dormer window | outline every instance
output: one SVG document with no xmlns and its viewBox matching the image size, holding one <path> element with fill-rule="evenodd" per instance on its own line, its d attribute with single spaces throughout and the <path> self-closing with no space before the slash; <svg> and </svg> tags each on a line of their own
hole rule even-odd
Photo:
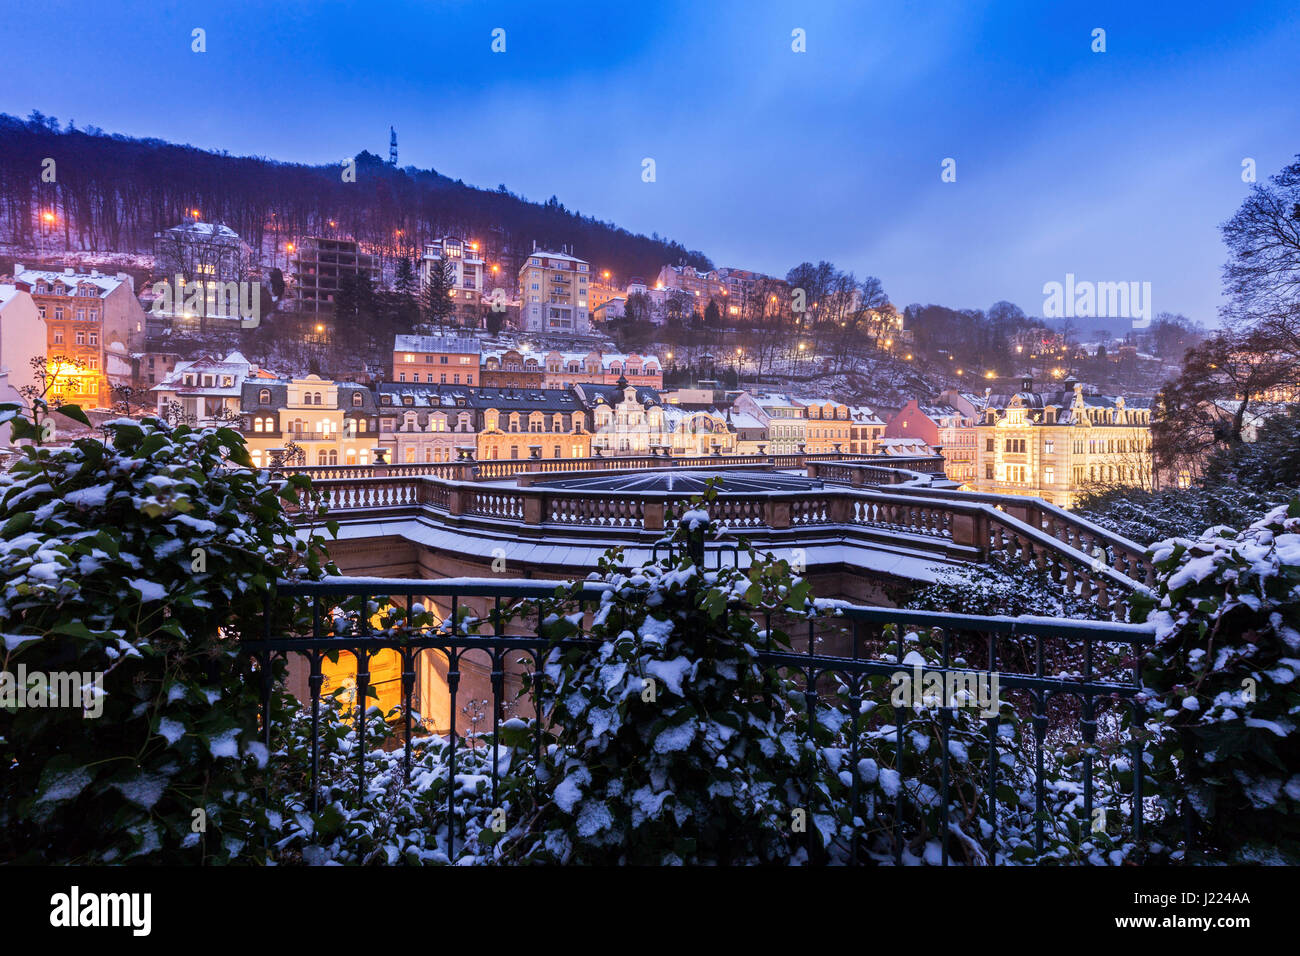
<svg viewBox="0 0 1300 956">
<path fill-rule="evenodd" d="M 266 405 L 271 403 L 271 389 L 264 388 L 259 391 L 259 399 L 258 397 L 259 404 Z"/>
<path fill-rule="evenodd" d="M 361 407 L 363 404 L 363 395 L 358 391 L 353 393 L 352 400 L 352 407 Z"/>
<path fill-rule="evenodd" d="M 392 398 L 391 394 L 386 393 L 381 396 L 381 404 L 387 406 L 392 405 Z"/>
</svg>

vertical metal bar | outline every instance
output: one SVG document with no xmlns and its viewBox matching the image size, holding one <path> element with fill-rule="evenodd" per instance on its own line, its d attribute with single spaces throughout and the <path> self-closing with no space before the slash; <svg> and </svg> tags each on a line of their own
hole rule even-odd
<svg viewBox="0 0 1300 956">
<path fill-rule="evenodd" d="M 456 709 L 458 685 L 460 677 L 459 664 L 459 653 L 452 645 L 447 648 L 448 662 L 448 679 L 450 715 L 449 757 L 447 814 L 448 818 L 448 858 L 453 859 L 455 831 L 454 803 L 457 749 Z M 453 610 L 455 607 L 455 598 L 453 598 Z"/>
<path fill-rule="evenodd" d="M 366 701 L 370 678 L 369 665 L 370 652 L 358 647 L 355 651 L 358 667 L 356 680 L 358 713 L 357 718 L 358 774 L 358 804 L 363 805 L 365 800 L 366 712 Z"/>
<path fill-rule="evenodd" d="M 309 684 L 311 698 L 311 791 L 313 812 L 319 812 L 319 771 L 320 749 L 319 733 L 320 723 L 320 697 L 323 683 L 322 662 L 322 652 L 318 649 L 313 649 L 309 656 L 310 665 Z"/>
<path fill-rule="evenodd" d="M 950 752 L 949 754 L 951 712 L 949 706 L 953 701 L 941 699 L 941 706 L 939 711 L 941 748 L 941 811 L 940 815 L 941 837 L 941 857 L 942 865 L 947 866 L 949 862 L 949 809 L 951 782 L 950 777 Z M 941 695 L 946 694 L 948 681 L 947 675 L 950 664 L 950 634 L 945 630 L 941 630 L 942 642 L 942 665 L 945 677 Z"/>
<path fill-rule="evenodd" d="M 491 796 L 493 807 L 497 807 L 499 777 L 497 757 L 499 742 L 500 721 L 504 688 L 503 649 L 495 646 L 492 651 L 492 663 L 491 682 L 493 699 L 492 710 L 492 748 L 490 756 L 491 764 Z"/>
<path fill-rule="evenodd" d="M 1081 729 L 1084 745 L 1083 761 L 1084 773 L 1084 822 L 1082 835 L 1086 839 L 1092 828 L 1094 795 L 1094 752 L 1097 724 L 1095 710 L 1095 696 L 1088 692 L 1082 699 Z M 1091 684 L 1093 677 L 1093 646 L 1091 637 L 1084 637 L 1084 679 L 1086 684 Z"/>
<path fill-rule="evenodd" d="M 404 766 L 404 783 L 410 785 L 412 758 L 412 700 L 416 676 L 415 662 L 418 651 L 409 647 L 402 650 L 403 671 L 402 675 L 404 742 L 403 762 Z"/>
<path fill-rule="evenodd" d="M 895 809 L 894 839 L 895 861 L 897 865 L 902 865 L 903 839 L 903 804 L 905 797 L 905 789 L 903 785 L 904 775 L 904 751 L 903 716 L 904 708 L 895 705 L 894 710 L 896 725 L 896 770 L 899 776 L 899 786 Z"/>
<path fill-rule="evenodd" d="M 816 705 L 817 701 L 816 688 L 817 673 L 811 666 L 806 673 L 806 703 L 808 710 L 808 721 L 807 730 L 809 745 L 813 744 L 815 739 Z M 813 840 L 815 811 L 814 801 L 816 792 L 816 783 L 817 767 L 815 761 L 810 761 L 810 778 L 808 788 L 809 802 L 809 817 L 805 830 L 808 857 L 810 864 L 813 860 L 814 844 Z"/>
<path fill-rule="evenodd" d="M 1044 848 L 1045 830 L 1043 816 L 1045 800 L 1044 761 L 1045 737 L 1047 722 L 1047 690 L 1040 689 L 1030 695 L 1035 705 L 1033 720 L 1035 740 L 1035 840 L 1036 852 L 1041 855 Z M 1043 644 L 1041 635 L 1035 635 L 1036 675 L 1041 679 L 1044 675 L 1044 665 Z"/>
</svg>

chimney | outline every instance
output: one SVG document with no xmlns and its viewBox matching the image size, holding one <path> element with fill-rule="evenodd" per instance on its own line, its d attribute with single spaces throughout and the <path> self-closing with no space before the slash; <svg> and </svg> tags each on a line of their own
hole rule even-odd
<svg viewBox="0 0 1300 956">
<path fill-rule="evenodd" d="M 14 276 L 16 277 L 25 271 L 25 266 L 21 263 L 15 263 L 14 268 Z"/>
</svg>

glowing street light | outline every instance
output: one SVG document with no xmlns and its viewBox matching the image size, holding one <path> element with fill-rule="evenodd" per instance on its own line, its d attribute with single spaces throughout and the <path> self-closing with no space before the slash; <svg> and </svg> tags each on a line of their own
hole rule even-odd
<svg viewBox="0 0 1300 956">
<path fill-rule="evenodd" d="M 55 222 L 56 217 L 54 213 L 49 211 L 43 212 L 42 218 L 44 222 L 51 224 Z"/>
<path fill-rule="evenodd" d="M 323 324 L 318 323 L 315 328 L 316 333 L 321 333 L 325 330 Z"/>
</svg>

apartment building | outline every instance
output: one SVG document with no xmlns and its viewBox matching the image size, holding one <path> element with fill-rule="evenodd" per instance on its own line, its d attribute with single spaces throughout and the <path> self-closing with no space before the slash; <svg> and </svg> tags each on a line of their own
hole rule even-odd
<svg viewBox="0 0 1300 956">
<path fill-rule="evenodd" d="M 878 454 L 880 441 L 884 436 L 886 422 L 869 406 L 850 406 L 850 444 L 843 450 L 856 454 Z"/>
<path fill-rule="evenodd" d="M 30 270 L 16 263 L 13 281 L 27 285 L 39 317 L 44 321 L 47 334 L 45 355 L 70 359 L 59 366 L 56 395 L 86 407 L 108 407 L 112 401 L 111 385 L 129 383 L 131 376 L 129 353 L 144 340 L 145 314 L 135 295 L 133 278 L 123 272 L 110 277 L 95 270 L 82 274 L 70 268 L 60 271 Z"/>
<path fill-rule="evenodd" d="M 436 463 L 454 461 L 477 453 L 481 418 L 476 398 L 478 389 L 466 386 L 383 383 L 377 387 L 380 446 L 388 450 L 387 460 L 394 464 Z"/>
<path fill-rule="evenodd" d="M 977 461 L 974 487 L 975 491 L 1038 496 L 1063 507 L 1073 507 L 1082 491 L 1121 485 L 1150 488 L 1154 484 L 1150 426 L 1152 411 L 1149 400 L 1084 394 L 1083 385 L 1067 382 L 1065 389 L 1034 392 L 1026 379 L 1020 392 L 1010 395 L 989 395 L 985 409 L 977 422 Z"/>
<path fill-rule="evenodd" d="M 976 476 L 978 435 L 975 428 L 983 400 L 951 390 L 943 393 L 937 404 L 923 404 L 915 399 L 911 400 L 889 420 L 883 436 L 888 439 L 918 439 L 931 449 L 939 448 L 945 460 L 944 467 L 946 477 L 972 487 Z"/>
<path fill-rule="evenodd" d="M 421 291 L 427 288 L 430 276 L 435 269 L 441 268 L 444 261 L 450 264 L 452 280 L 450 294 L 455 306 L 451 320 L 461 327 L 469 329 L 477 328 L 485 322 L 481 305 L 485 291 L 485 261 L 480 252 L 478 242 L 450 236 L 426 243 L 418 267 Z"/>
<path fill-rule="evenodd" d="M 32 359 L 46 357 L 48 336 L 45 320 L 41 318 L 31 294 L 31 284 L 22 279 L 11 283 L 0 283 L 0 375 L 6 384 L 15 390 L 40 385 L 36 370 L 31 363 Z"/>
<path fill-rule="evenodd" d="M 666 265 L 661 268 L 656 280 L 656 289 L 670 292 L 674 290 L 684 293 L 690 306 L 683 310 L 688 315 L 694 312 L 703 313 L 711 299 L 725 312 L 729 293 L 728 286 L 716 270 L 702 271 L 685 264 L 676 266 Z"/>
<path fill-rule="evenodd" d="M 379 440 L 377 414 L 373 392 L 360 384 L 335 382 L 312 373 L 303 378 L 284 381 L 246 380 L 240 388 L 240 427 L 255 467 L 269 466 L 281 458 L 286 465 L 292 463 L 285 455 L 295 446 L 301 453 L 296 463 L 307 466 L 368 465 Z"/>
<path fill-rule="evenodd" d="M 766 424 L 768 432 L 768 454 L 799 454 L 806 439 L 806 421 L 804 405 L 787 395 L 780 393 L 757 393 L 741 392 L 734 399 L 732 408 L 751 415 Z"/>
<path fill-rule="evenodd" d="M 332 314 L 342 281 L 349 276 L 365 276 L 374 286 L 380 282 L 380 263 L 378 257 L 362 251 L 357 241 L 322 237 L 304 237 L 298 244 L 289 265 L 295 279 L 294 294 L 298 311 L 308 314 Z"/>
<path fill-rule="evenodd" d="M 232 351 L 223 359 L 206 357 L 191 361 L 177 362 L 172 371 L 150 390 L 160 417 L 169 418 L 174 404 L 186 421 L 200 427 L 225 426 L 238 420 L 243 407 L 243 386 L 248 381 L 274 382 L 277 377 L 261 369 L 237 351 Z"/>
<path fill-rule="evenodd" d="M 849 451 L 852 434 L 850 406 L 830 400 L 794 398 L 804 409 L 804 451 L 810 454 Z"/>
<path fill-rule="evenodd" d="M 672 456 L 700 456 L 714 453 L 731 454 L 736 451 L 736 436 L 723 415 L 715 409 L 688 408 L 664 402 L 656 390 L 633 385 L 623 379 L 613 385 L 580 384 L 574 387 L 584 405 L 590 410 L 592 422 L 592 451 L 611 456 L 655 454 L 667 449 Z"/>
<path fill-rule="evenodd" d="M 589 292 L 591 272 L 589 263 L 568 253 L 534 249 L 519 270 L 520 306 L 520 327 L 527 332 L 568 332 L 583 334 L 590 332 Z"/>
<path fill-rule="evenodd" d="M 478 459 L 487 461 L 496 460 L 586 458 L 592 454 L 592 440 L 587 409 L 573 388 L 522 389 L 495 389 L 479 388 L 474 396 L 481 418 L 481 429 L 478 435 Z"/>
<path fill-rule="evenodd" d="M 474 338 L 461 336 L 395 335 L 391 380 L 398 383 L 433 385 L 478 385 L 482 352 L 480 342 Z"/>
</svg>

